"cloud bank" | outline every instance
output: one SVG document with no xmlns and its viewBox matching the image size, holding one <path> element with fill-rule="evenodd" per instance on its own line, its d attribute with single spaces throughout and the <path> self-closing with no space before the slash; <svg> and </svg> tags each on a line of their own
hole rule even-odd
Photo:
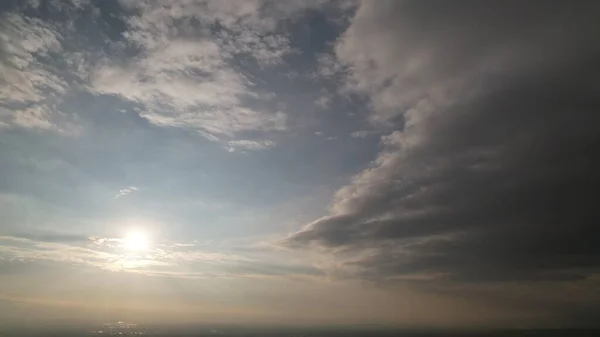
<svg viewBox="0 0 600 337">
<path fill-rule="evenodd" d="M 561 3 L 505 1 L 497 4 L 476 2 L 360 1 L 348 28 L 336 42 L 333 56 L 345 83 L 343 90 L 367 97 L 372 108 L 371 123 L 382 126 L 395 125 L 398 129 L 380 140 L 383 148 L 371 165 L 335 194 L 328 215 L 309 224 L 285 240 L 288 246 L 295 247 L 314 244 L 338 255 L 344 267 L 365 278 L 377 280 L 423 276 L 436 280 L 449 281 L 483 282 L 586 279 L 597 273 L 600 266 L 600 250 L 593 240 L 600 234 L 594 196 L 600 188 L 600 162 L 595 154 L 600 152 L 599 88 L 595 83 L 599 71 L 595 61 L 600 51 L 596 38 L 597 24 L 592 13 L 597 13 L 599 7 L 594 2 Z"/>
</svg>

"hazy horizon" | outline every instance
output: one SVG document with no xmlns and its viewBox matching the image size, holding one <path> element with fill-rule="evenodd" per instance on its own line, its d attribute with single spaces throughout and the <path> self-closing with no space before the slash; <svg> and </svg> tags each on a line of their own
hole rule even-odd
<svg viewBox="0 0 600 337">
<path fill-rule="evenodd" d="M 0 326 L 42 327 L 124 321 L 142 324 L 231 324 L 292 327 L 359 326 L 438 329 L 600 327 L 600 216 L 596 206 L 600 187 L 599 1 L 347 0 L 0 0 Z"/>
</svg>

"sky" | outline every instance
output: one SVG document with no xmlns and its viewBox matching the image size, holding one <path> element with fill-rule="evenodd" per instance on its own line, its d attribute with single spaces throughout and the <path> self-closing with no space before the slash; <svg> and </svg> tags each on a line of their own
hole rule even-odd
<svg viewBox="0 0 600 337">
<path fill-rule="evenodd" d="M 345 325 L 368 324 L 403 327 L 585 327 L 600 323 L 600 218 L 597 205 L 600 177 L 599 3 L 595 1 L 426 1 L 122 0 L 4 0 L 0 6 L 0 325 L 95 324 L 108 321 L 290 325 Z"/>
</svg>

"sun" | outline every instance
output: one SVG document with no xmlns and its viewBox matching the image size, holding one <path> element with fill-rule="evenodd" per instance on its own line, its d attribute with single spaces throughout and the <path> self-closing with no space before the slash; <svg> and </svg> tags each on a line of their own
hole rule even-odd
<svg viewBox="0 0 600 337">
<path fill-rule="evenodd" d="M 132 231 L 126 235 L 123 239 L 123 247 L 128 250 L 133 251 L 143 251 L 148 249 L 150 245 L 150 241 L 148 236 L 145 232 L 141 231 Z"/>
</svg>

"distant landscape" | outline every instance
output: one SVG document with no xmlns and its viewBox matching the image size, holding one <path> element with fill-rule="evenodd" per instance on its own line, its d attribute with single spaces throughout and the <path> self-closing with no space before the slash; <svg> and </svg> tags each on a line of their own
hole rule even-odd
<svg viewBox="0 0 600 337">
<path fill-rule="evenodd" d="M 258 327 L 248 328 L 232 326 L 223 326 L 218 329 L 205 327 L 178 327 L 140 326 L 127 328 L 98 331 L 86 331 L 82 328 L 70 329 L 58 329 L 54 331 L 0 331 L 0 336 L 39 337 L 57 337 L 130 336 L 182 337 L 211 337 L 220 336 L 243 337 L 595 337 L 600 335 L 600 329 L 512 329 L 478 330 L 452 329 L 445 330 L 411 329 L 357 328 L 276 328 Z"/>
</svg>

